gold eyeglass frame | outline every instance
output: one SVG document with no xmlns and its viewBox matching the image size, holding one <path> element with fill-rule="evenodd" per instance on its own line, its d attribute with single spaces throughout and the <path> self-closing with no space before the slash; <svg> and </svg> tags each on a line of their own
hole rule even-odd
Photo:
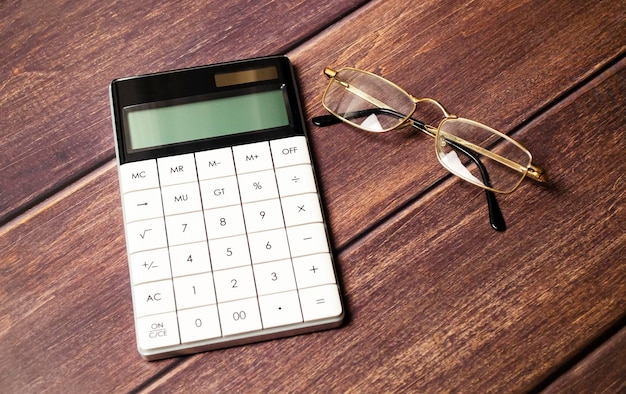
<svg viewBox="0 0 626 394">
<path fill-rule="evenodd" d="M 396 84 L 376 74 L 356 68 L 346 67 L 336 70 L 326 67 L 323 74 L 330 80 L 322 98 L 322 105 L 333 115 L 342 121 L 364 131 L 371 131 L 337 113 L 326 104 L 326 96 L 334 83 L 338 83 L 346 90 L 375 106 L 382 109 L 394 109 L 367 93 L 337 78 L 337 74 L 345 70 L 349 70 L 365 74 L 394 87 L 400 92 L 406 95 L 414 103 L 411 111 L 398 121 L 397 125 L 380 130 L 380 132 L 385 132 L 413 124 L 417 128 L 437 141 L 442 137 L 444 141 L 449 141 L 468 148 L 522 174 L 516 185 L 509 190 L 499 190 L 458 175 L 463 179 L 484 189 L 503 194 L 508 194 L 517 189 L 526 176 L 536 181 L 543 183 L 547 182 L 547 174 L 543 168 L 532 163 L 532 154 L 522 145 L 510 137 L 490 127 L 470 119 L 462 118 L 448 112 L 437 100 L 430 98 L 418 98 L 410 94 Z M 446 122 L 452 120 L 459 120 L 483 128 L 513 144 L 529 156 L 528 166 L 522 165 L 475 144 L 441 130 L 441 126 Z M 431 103 L 441 110 L 444 116 L 437 127 L 425 124 L 419 126 L 412 117 L 417 108 L 417 104 L 422 102 Z M 438 151 L 439 147 L 435 143 L 435 151 L 437 158 L 441 165 L 448 169 L 447 165 L 442 162 Z"/>
</svg>

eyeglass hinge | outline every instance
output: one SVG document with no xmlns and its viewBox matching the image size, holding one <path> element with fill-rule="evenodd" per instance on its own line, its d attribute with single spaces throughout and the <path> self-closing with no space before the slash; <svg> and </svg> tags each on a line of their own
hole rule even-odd
<svg viewBox="0 0 626 394">
<path fill-rule="evenodd" d="M 535 180 L 543 183 L 547 182 L 547 175 L 544 169 L 531 163 L 528 167 L 527 173 L 528 174 L 526 175 Z"/>
<path fill-rule="evenodd" d="M 330 79 L 334 78 L 336 76 L 337 72 L 334 70 L 328 67 L 327 66 L 324 70 L 324 74 Z"/>
</svg>

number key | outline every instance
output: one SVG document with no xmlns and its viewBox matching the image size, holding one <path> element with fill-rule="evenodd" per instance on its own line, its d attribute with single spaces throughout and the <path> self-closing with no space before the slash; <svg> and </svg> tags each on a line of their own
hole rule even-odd
<svg viewBox="0 0 626 394">
<path fill-rule="evenodd" d="M 169 245 L 178 245 L 202 241 L 206 239 L 206 234 L 202 212 L 194 212 L 190 213 L 165 217 L 167 232 L 167 237 Z"/>
<path fill-rule="evenodd" d="M 224 336 L 263 329 L 262 327 L 257 297 L 237 301 L 224 303 L 218 305 L 223 334 Z"/>
<path fill-rule="evenodd" d="M 254 270 L 255 278 L 258 294 L 262 295 L 281 292 L 296 289 L 296 285 L 291 260 L 283 260 L 279 261 L 254 265 Z"/>
<path fill-rule="evenodd" d="M 208 272 L 211 270 L 211 266 L 209 254 L 206 241 L 196 243 L 170 247 L 171 268 L 173 277 L 195 274 L 204 272 Z"/>
<path fill-rule="evenodd" d="M 250 251 L 253 263 L 259 263 L 290 258 L 289 250 L 289 246 L 284 228 L 280 229 L 250 234 L 248 236 L 250 247 Z"/>
<path fill-rule="evenodd" d="M 283 216 L 280 203 L 278 199 L 273 199 L 254 203 L 244 204 L 243 207 L 246 228 L 249 233 L 275 229 L 280 228 L 284 226 L 283 220 Z"/>
<path fill-rule="evenodd" d="M 242 210 L 241 206 L 237 205 L 234 206 L 209 210 L 205 211 L 205 215 L 207 234 L 209 239 L 213 239 L 227 237 L 235 235 L 244 234 L 245 232 Z"/>
<path fill-rule="evenodd" d="M 214 274 L 216 293 L 218 302 L 223 302 L 252 297 L 256 295 L 255 285 L 252 268 L 251 266 L 245 266 L 226 270 L 215 271 Z"/>
<path fill-rule="evenodd" d="M 218 314 L 216 305 L 209 305 L 209 306 L 179 311 L 178 314 L 181 339 L 183 343 L 219 337 L 221 333 Z"/>
<path fill-rule="evenodd" d="M 209 246 L 212 265 L 214 270 L 220 270 L 249 265 L 250 263 L 250 256 L 247 239 L 245 235 L 242 235 L 233 237 L 222 238 L 209 241 Z"/>
<path fill-rule="evenodd" d="M 177 309 L 184 309 L 213 304 L 216 302 L 212 273 L 206 273 L 178 278 L 174 278 L 174 291 L 176 298 L 176 303 Z"/>
</svg>

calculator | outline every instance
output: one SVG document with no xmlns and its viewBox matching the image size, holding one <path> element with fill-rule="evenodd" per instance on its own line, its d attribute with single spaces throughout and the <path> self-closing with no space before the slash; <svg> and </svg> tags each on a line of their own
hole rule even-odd
<svg viewBox="0 0 626 394">
<path fill-rule="evenodd" d="M 341 326 L 344 313 L 327 226 L 292 66 L 286 56 L 273 56 L 117 79 L 109 85 L 138 352 L 146 359 L 151 360 L 254 342 Z"/>
</svg>

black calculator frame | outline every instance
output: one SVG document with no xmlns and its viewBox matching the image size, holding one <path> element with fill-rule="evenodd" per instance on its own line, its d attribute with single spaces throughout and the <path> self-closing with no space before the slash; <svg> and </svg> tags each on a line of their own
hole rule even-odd
<svg viewBox="0 0 626 394">
<path fill-rule="evenodd" d="M 305 123 L 292 65 L 287 57 L 281 55 L 243 60 L 125 78 L 116 79 L 111 83 L 110 90 L 118 160 L 120 165 L 130 162 L 238 145 L 294 136 L 305 135 Z M 172 104 L 181 101 L 187 103 L 207 100 L 239 94 L 258 92 L 277 88 L 281 89 L 286 97 L 286 103 L 289 125 L 270 129 L 257 130 L 235 134 L 185 142 L 130 152 L 127 133 L 124 122 L 124 108 L 137 106 L 162 105 Z M 278 79 L 261 81 L 221 87 L 216 86 L 214 75 L 256 69 L 270 66 L 277 67 Z"/>
</svg>

